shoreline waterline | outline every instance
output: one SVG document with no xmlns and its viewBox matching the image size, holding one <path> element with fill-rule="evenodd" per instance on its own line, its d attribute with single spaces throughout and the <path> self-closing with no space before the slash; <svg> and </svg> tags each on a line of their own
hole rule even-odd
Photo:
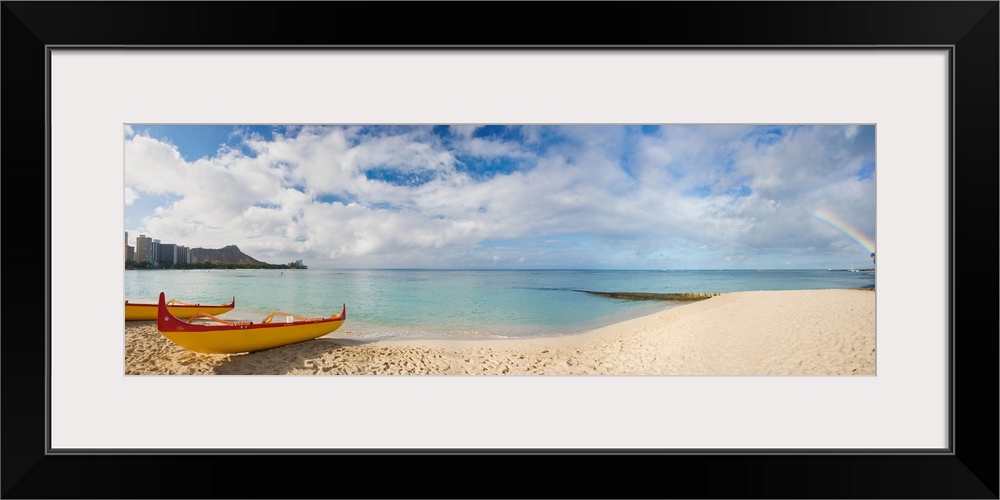
<svg viewBox="0 0 1000 500">
<path fill-rule="evenodd" d="M 236 299 L 236 307 L 222 318 L 234 321 L 257 321 L 276 310 L 304 317 L 328 316 L 340 311 L 342 304 L 346 304 L 348 320 L 344 327 L 365 337 L 384 338 L 403 336 L 436 338 L 456 336 L 514 338 L 576 333 L 658 310 L 659 305 L 680 305 L 686 301 L 656 302 L 637 299 L 686 298 L 738 291 L 874 287 L 875 275 L 819 270 L 719 271 L 505 270 L 311 270 L 284 274 L 267 270 L 234 270 L 222 272 L 125 272 L 124 299 L 154 304 L 160 292 L 183 302 L 220 303 Z"/>
<path fill-rule="evenodd" d="M 125 322 L 125 374 L 242 374 L 277 375 L 337 374 L 352 375 L 473 375 L 477 374 L 510 375 L 552 374 L 557 375 L 875 375 L 875 292 L 863 288 L 734 292 L 659 310 L 577 333 L 525 338 L 412 338 L 368 339 L 352 333 L 348 326 L 319 339 L 253 353 L 218 355 L 194 353 L 175 345 L 158 333 L 154 322 Z"/>
</svg>

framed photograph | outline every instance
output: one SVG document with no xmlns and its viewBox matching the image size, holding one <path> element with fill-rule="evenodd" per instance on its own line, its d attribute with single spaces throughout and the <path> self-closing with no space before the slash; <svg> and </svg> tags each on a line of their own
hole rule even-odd
<svg viewBox="0 0 1000 500">
<path fill-rule="evenodd" d="M 409 475 L 417 460 L 496 485 L 489 496 L 524 497 L 523 484 L 545 483 L 529 496 L 878 498 L 883 497 L 998 498 L 996 419 L 996 334 L 972 302 L 957 304 L 959 261 L 993 262 L 996 240 L 960 221 L 993 218 L 998 154 L 998 2 L 850 2 L 577 4 L 573 15 L 591 30 L 550 31 L 565 21 L 494 4 L 263 3 L 153 3 L 3 2 L 5 163 L 11 196 L 44 185 L 44 209 L 20 211 L 33 197 L 8 205 L 11 234 L 33 234 L 23 215 L 43 215 L 45 274 L 37 294 L 8 294 L 8 310 L 33 320 L 4 336 L 3 497 L 184 497 L 331 496 L 313 481 L 255 475 L 254 482 L 212 478 L 206 489 L 190 490 L 177 470 L 259 468 L 280 460 L 321 476 L 333 464 Z M 121 266 L 123 220 L 127 264 L 160 249 L 196 273 L 197 254 L 183 245 L 190 228 L 236 225 L 236 216 L 202 217 L 205 208 L 250 195 L 207 176 L 180 180 L 172 166 L 182 162 L 211 173 L 217 165 L 196 151 L 217 148 L 222 135 L 240 166 L 240 148 L 301 159 L 318 149 L 289 149 L 292 140 L 351 145 L 368 179 L 383 181 L 378 195 L 370 182 L 339 191 L 328 187 L 344 180 L 288 175 L 282 196 L 313 198 L 297 217 L 327 217 L 330 223 L 281 229 L 315 245 L 315 252 L 288 258 L 276 239 L 238 240 L 265 255 L 268 300 L 307 305 L 310 285 L 280 289 L 279 281 L 324 257 L 372 269 L 361 247 L 437 234 L 426 255 L 405 244 L 378 257 L 394 270 L 437 258 L 442 269 L 484 267 L 490 260 L 528 270 L 522 250 L 547 245 L 537 269 L 592 266 L 597 254 L 621 267 L 649 268 L 651 259 L 583 236 L 512 231 L 497 218 L 487 221 L 511 236 L 462 254 L 445 228 L 521 206 L 541 215 L 546 185 L 562 194 L 562 224 L 601 225 L 598 200 L 618 200 L 616 224 L 678 232 L 696 219 L 725 232 L 742 221 L 706 218 L 698 203 L 746 203 L 767 184 L 776 193 L 770 208 L 810 197 L 812 222 L 838 237 L 840 254 L 818 246 L 789 218 L 780 232 L 758 222 L 754 250 L 723 252 L 706 241 L 667 237 L 692 268 L 707 268 L 704 259 L 751 258 L 772 269 L 781 265 L 827 268 L 787 280 L 830 280 L 824 272 L 873 281 L 865 299 L 875 331 L 858 341 L 865 356 L 782 372 L 771 376 L 744 363 L 714 372 L 579 374 L 568 368 L 543 376 L 517 376 L 518 364 L 490 376 L 299 376 L 332 371 L 349 362 L 302 349 L 277 362 L 304 368 L 272 372 L 249 363 L 212 364 L 212 354 L 270 348 L 239 337 L 217 342 L 184 332 L 148 343 L 122 340 L 121 302 L 142 296 Z M 561 162 L 606 161 L 614 150 L 630 176 L 640 177 L 646 160 L 672 166 L 682 203 L 650 209 L 667 184 L 645 183 L 646 191 L 609 189 L 617 178 L 574 178 Z M 459 490 L 379 480 L 378 486 L 348 485 L 333 497 L 475 496 Z M 445 13 L 510 22 L 545 39 L 525 45 L 489 39 L 489 31 L 436 21 Z M 493 163 L 466 161 L 463 182 L 430 184 L 442 155 L 490 157 Z M 232 208 L 264 235 L 280 194 Z M 813 166 L 825 176 L 807 176 L 802 165 L 849 149 L 847 181 L 833 176 L 834 166 Z M 677 475 L 621 481 L 622 465 L 642 461 Z M 595 480 L 558 486 L 546 480 L 560 461 Z M 318 274 L 359 297 L 374 277 Z M 189 188 L 188 206 L 128 205 L 135 200 L 171 196 Z M 499 481 L 484 458 L 521 465 L 515 482 Z M 523 176 L 515 163 L 528 155 L 551 175 Z M 455 304 L 471 298 L 452 281 L 437 294 Z M 554 161 L 530 145 L 540 143 L 575 151 Z M 360 205 L 384 232 L 358 232 Z M 781 154 L 740 156 L 722 150 L 762 150 L 782 142 Z M 843 183 L 837 210 L 819 180 Z M 778 351 L 803 340 L 797 334 L 769 337 Z M 8 246 L 8 262 L 28 261 L 27 247 Z M 506 321 L 506 335 L 530 335 L 532 326 Z M 593 146 L 612 136 L 645 149 Z M 860 348 L 841 339 L 815 357 Z M 423 207 L 437 199 L 435 211 L 391 210 L 393 202 Z M 790 333 L 803 312 L 790 309 L 780 329 Z M 501 183 L 477 182 L 501 172 L 509 191 L 500 204 Z M 687 149 L 714 151 L 715 170 Z M 227 310 L 258 312 L 237 297 Z M 156 227 L 167 239 L 127 233 Z M 809 247 L 814 257 L 789 257 L 791 248 Z M 155 226 L 130 225 L 133 217 L 158 220 Z M 220 322 L 250 332 L 262 324 Z M 765 199 L 744 213 L 764 215 Z M 416 159 L 402 167 L 392 162 L 403 154 Z M 216 290 L 186 288 L 200 299 Z M 539 311 L 570 310 L 553 301 Z M 855 227 L 852 210 L 869 218 Z M 644 276 L 628 277 L 637 290 Z M 169 358 L 148 354 L 170 348 Z M 663 252 L 660 263 L 681 257 Z"/>
</svg>

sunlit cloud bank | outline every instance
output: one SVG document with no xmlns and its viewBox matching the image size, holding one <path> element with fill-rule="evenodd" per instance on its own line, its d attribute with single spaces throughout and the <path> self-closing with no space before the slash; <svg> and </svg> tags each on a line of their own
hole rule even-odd
<svg viewBox="0 0 1000 500">
<path fill-rule="evenodd" d="M 845 262 L 869 256 L 854 238 L 813 214 L 820 210 L 873 242 L 875 234 L 875 126 L 468 126 L 164 126 L 133 124 L 125 128 L 125 227 L 133 244 L 138 234 L 191 247 L 216 248 L 232 244 L 259 260 L 278 264 L 300 259 L 311 267 L 732 269 L 845 267 Z"/>
</svg>

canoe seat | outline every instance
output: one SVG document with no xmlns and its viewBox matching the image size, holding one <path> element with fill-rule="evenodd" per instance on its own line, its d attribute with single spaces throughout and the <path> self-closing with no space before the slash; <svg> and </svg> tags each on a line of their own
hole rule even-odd
<svg viewBox="0 0 1000 500">
<path fill-rule="evenodd" d="M 206 319 L 223 325 L 242 326 L 249 326 L 255 323 L 252 321 L 229 321 L 218 318 L 207 313 L 198 312 L 200 313 L 195 313 L 192 317 L 187 320 L 187 323 L 192 323 L 196 319 Z"/>
<path fill-rule="evenodd" d="M 288 313 L 273 311 L 261 321 L 263 322 L 261 323 L 268 324 L 272 323 L 275 316 L 282 316 L 286 318 L 286 322 L 290 323 L 297 321 L 316 321 L 324 318 L 316 318 L 296 317 L 293 315 Z"/>
</svg>

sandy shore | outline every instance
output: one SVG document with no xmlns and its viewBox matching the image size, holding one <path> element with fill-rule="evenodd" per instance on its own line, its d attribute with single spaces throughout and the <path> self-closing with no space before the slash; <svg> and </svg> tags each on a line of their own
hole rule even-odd
<svg viewBox="0 0 1000 500">
<path fill-rule="evenodd" d="M 280 375 L 336 374 L 530 375 L 536 374 L 667 375 L 875 375 L 875 291 L 865 290 L 807 290 L 803 291 L 765 291 L 728 293 L 577 335 L 515 340 L 446 340 L 364 341 L 352 334 L 349 323 L 327 337 L 249 354 L 222 355 L 194 353 L 172 343 L 156 331 L 155 322 L 125 322 L 125 374 L 247 374 Z"/>
</svg>

